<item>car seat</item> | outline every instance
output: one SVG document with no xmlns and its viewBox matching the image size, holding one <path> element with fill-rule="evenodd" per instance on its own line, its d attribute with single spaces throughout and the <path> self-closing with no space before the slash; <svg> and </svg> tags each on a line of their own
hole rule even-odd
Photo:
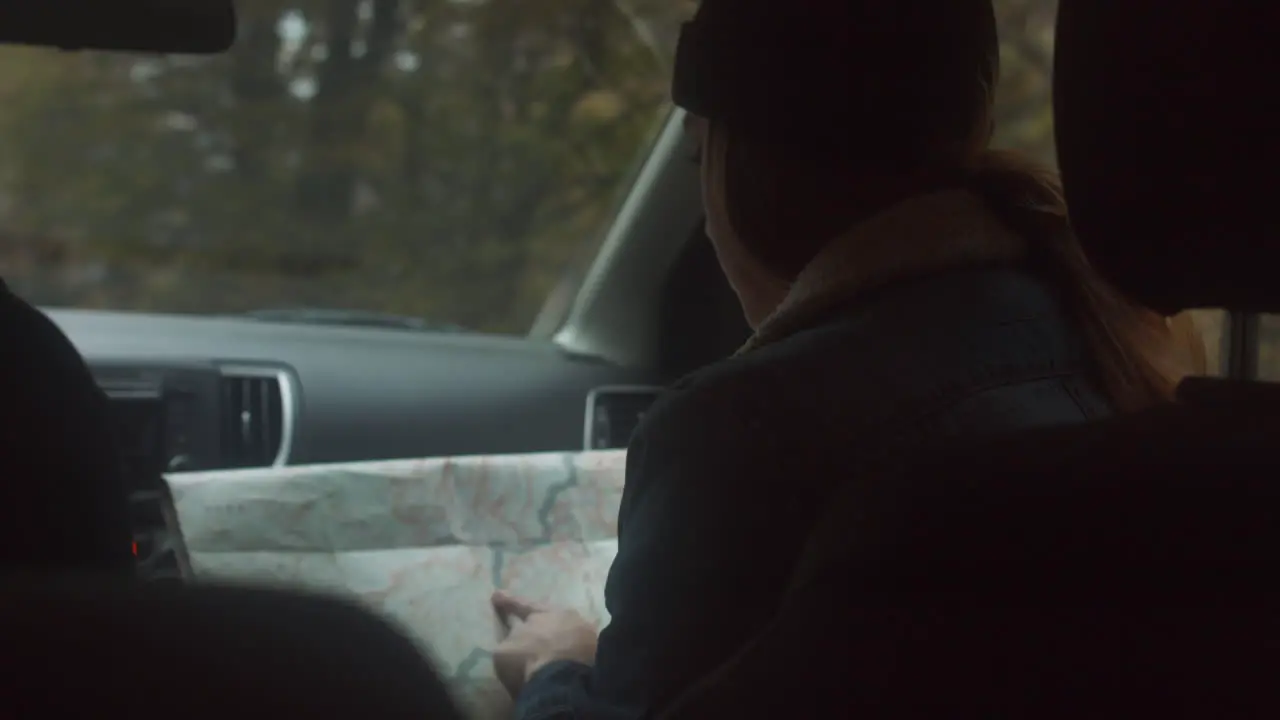
<svg viewBox="0 0 1280 720">
<path fill-rule="evenodd" d="M 334 599 L 278 590 L 230 586 L 188 586 L 44 577 L 30 580 L 9 580 L 0 596 L 0 632 L 8 661 L 0 695 L 0 716 L 10 718 L 127 717 L 143 720 L 177 718 L 341 718 L 427 720 L 455 720 L 460 717 L 441 679 L 415 645 L 394 627 L 359 607 Z"/>
<path fill-rule="evenodd" d="M 133 576 L 135 568 L 127 493 L 109 415 L 108 402 L 73 345 L 47 316 L 15 296 L 0 282 L 0 410 L 4 415 L 0 434 L 0 571 L 89 571 L 123 577 Z"/>
<path fill-rule="evenodd" d="M 1274 680 L 1280 625 L 1271 575 L 1280 529 L 1280 386 L 1264 383 L 1192 378 L 1183 383 L 1174 404 L 1089 425 L 1039 430 L 926 458 L 901 475 L 846 483 L 812 537 L 788 598 L 771 627 L 658 716 L 667 720 L 741 715 L 899 717 L 930 713 L 953 717 L 1049 717 L 1264 716 L 1280 712 L 1280 690 Z M 1196 307 L 1222 307 L 1244 312 L 1280 312 L 1280 216 L 1272 208 L 1279 185 L 1270 172 L 1280 161 L 1280 113 L 1272 96 L 1280 61 L 1273 37 L 1280 11 L 1267 4 L 1093 0 L 1060 0 L 1053 109 L 1060 165 L 1073 221 L 1092 263 L 1122 291 L 1165 314 Z"/>
</svg>

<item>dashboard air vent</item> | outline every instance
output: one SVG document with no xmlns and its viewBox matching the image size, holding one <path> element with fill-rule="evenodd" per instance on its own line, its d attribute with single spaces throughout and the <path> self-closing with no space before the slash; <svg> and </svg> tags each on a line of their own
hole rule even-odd
<svg viewBox="0 0 1280 720">
<path fill-rule="evenodd" d="M 599 387 L 588 395 L 586 413 L 586 425 L 584 435 L 584 450 L 622 449 L 626 447 L 645 413 L 661 393 L 662 388 L 642 386 Z"/>
<path fill-rule="evenodd" d="M 280 374 L 264 372 L 258 374 L 226 372 L 222 380 L 221 453 L 221 466 L 227 468 L 248 468 L 273 466 L 281 454 L 286 427 L 284 391 Z"/>
</svg>

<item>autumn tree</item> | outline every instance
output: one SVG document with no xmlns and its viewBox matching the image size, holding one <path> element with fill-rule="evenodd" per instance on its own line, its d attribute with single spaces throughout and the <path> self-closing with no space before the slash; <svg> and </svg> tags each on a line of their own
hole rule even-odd
<svg viewBox="0 0 1280 720">
<path fill-rule="evenodd" d="M 384 311 L 496 332 L 525 332 L 551 288 L 577 259 L 589 256 L 647 146 L 669 110 L 668 85 L 678 24 L 692 12 L 694 0 L 255 0 L 241 3 L 241 39 L 231 54 L 213 59 L 130 57 L 5 48 L 0 57 L 0 268 L 18 289 L 42 304 L 227 314 L 261 307 L 318 306 Z M 1052 161 L 1048 84 L 1053 0 L 998 0 L 1004 39 L 998 140 Z"/>
</svg>

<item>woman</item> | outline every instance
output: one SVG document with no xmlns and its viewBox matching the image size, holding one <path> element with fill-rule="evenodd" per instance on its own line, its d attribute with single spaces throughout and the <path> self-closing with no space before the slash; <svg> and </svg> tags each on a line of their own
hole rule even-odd
<svg viewBox="0 0 1280 720">
<path fill-rule="evenodd" d="M 1070 232 L 1060 192 L 1050 175 L 1036 171 L 1013 155 L 987 149 L 998 50 L 991 0 L 809 0 L 706 0 L 682 36 L 674 88 L 677 103 L 696 116 L 689 128 L 700 140 L 706 230 L 755 334 L 737 356 L 682 381 L 653 408 L 631 442 L 619 527 L 619 550 L 605 589 L 612 622 L 599 636 L 576 615 L 498 594 L 493 603 L 516 626 L 495 655 L 495 669 L 514 695 L 520 718 L 632 718 L 655 712 L 750 638 L 773 614 L 808 530 L 836 481 L 873 481 L 948 440 L 1083 421 L 1166 401 L 1187 369 L 1191 345 L 1178 345 L 1167 321 L 1128 303 L 1093 274 Z"/>
</svg>

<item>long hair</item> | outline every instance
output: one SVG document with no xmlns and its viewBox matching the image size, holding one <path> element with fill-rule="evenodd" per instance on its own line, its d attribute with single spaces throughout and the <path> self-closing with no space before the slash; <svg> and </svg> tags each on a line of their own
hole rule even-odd
<svg viewBox="0 0 1280 720">
<path fill-rule="evenodd" d="M 1205 346 L 1190 315 L 1166 318 L 1127 299 L 1094 271 L 1071 228 L 1067 208 L 1056 174 L 1013 152 L 987 149 L 978 153 L 969 173 L 969 186 L 979 193 L 1002 221 L 1027 241 L 1031 269 L 1055 285 L 1086 344 L 1094 375 L 1118 410 L 1132 411 L 1173 399 L 1177 384 L 1188 374 L 1206 373 Z"/>
</svg>

